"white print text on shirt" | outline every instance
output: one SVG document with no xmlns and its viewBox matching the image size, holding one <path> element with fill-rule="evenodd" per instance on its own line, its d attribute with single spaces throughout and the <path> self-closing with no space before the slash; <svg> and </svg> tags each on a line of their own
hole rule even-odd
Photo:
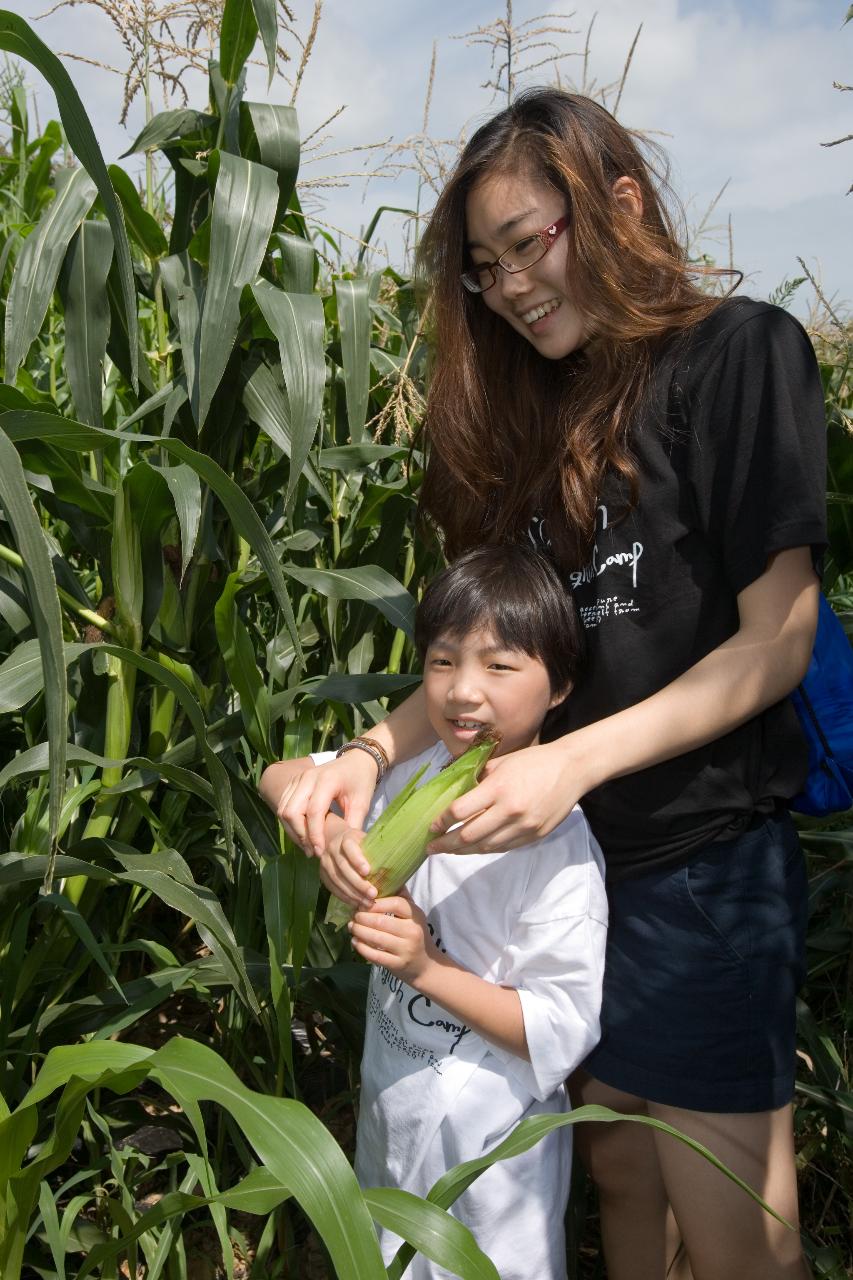
<svg viewBox="0 0 853 1280">
<path fill-rule="evenodd" d="M 591 560 L 582 570 L 571 573 L 569 579 L 573 589 L 593 580 L 612 568 L 628 565 L 631 570 L 633 587 L 637 588 L 638 564 L 644 550 L 642 542 L 634 541 L 630 550 L 615 552 L 604 560 L 600 560 L 600 551 L 597 541 L 594 545 Z M 601 518 L 600 528 L 603 532 L 608 526 L 608 514 L 606 505 L 602 505 L 597 508 Z"/>
</svg>

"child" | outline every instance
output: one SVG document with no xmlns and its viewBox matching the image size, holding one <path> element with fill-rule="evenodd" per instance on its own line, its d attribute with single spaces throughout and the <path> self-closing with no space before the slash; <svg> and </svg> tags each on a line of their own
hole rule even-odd
<svg viewBox="0 0 853 1280">
<path fill-rule="evenodd" d="M 374 965 L 370 982 L 355 1169 L 363 1186 L 397 1186 L 424 1197 L 442 1173 L 497 1146 L 524 1117 L 568 1111 L 564 1079 L 597 1042 L 607 913 L 600 851 L 577 807 L 546 838 L 518 851 L 468 857 L 439 854 L 429 857 L 398 896 L 366 902 L 350 882 L 366 870 L 360 838 L 342 818 L 329 814 L 321 876 L 332 892 L 359 909 L 349 925 L 355 950 Z M 373 821 L 421 765 L 428 764 L 426 779 L 463 751 L 481 727 L 494 726 L 502 735 L 500 755 L 537 743 L 542 722 L 570 691 L 579 663 L 582 633 L 570 599 L 548 562 L 528 547 L 484 547 L 460 558 L 430 584 L 417 611 L 416 643 L 424 665 L 424 697 L 436 743 L 383 777 L 368 821 Z M 452 1210 L 472 1231 L 505 1280 L 559 1280 L 566 1276 L 563 1216 L 569 1190 L 571 1130 L 563 1127 L 528 1152 L 490 1167 L 456 1202 Z M 274 808 L 287 801 L 289 779 L 305 770 L 305 760 L 272 765 L 261 779 L 261 793 Z M 449 1274 L 419 1255 L 408 1273 L 417 1280 L 431 1280 Z M 386 1263 L 394 1256 L 400 1239 L 383 1230 L 380 1239 Z"/>
</svg>

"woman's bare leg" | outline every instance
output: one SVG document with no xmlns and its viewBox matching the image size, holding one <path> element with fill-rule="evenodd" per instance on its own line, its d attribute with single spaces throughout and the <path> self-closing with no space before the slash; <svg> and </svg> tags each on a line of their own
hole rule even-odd
<svg viewBox="0 0 853 1280">
<path fill-rule="evenodd" d="M 673 1138 L 638 1125 L 584 1123 L 575 1129 L 576 1148 L 599 1191 L 602 1244 L 609 1280 L 730 1280 L 740 1276 L 755 1280 L 808 1280 L 810 1272 L 801 1252 L 799 1234 L 775 1220 L 701 1156 Z M 724 1115 L 662 1106 L 614 1089 L 578 1071 L 569 1083 L 574 1106 L 595 1102 L 625 1114 L 651 1115 L 694 1137 L 761 1194 L 776 1211 L 798 1228 L 798 1218 L 791 1107 L 768 1113 Z M 679 1237 L 686 1247 L 678 1252 Z"/>
<path fill-rule="evenodd" d="M 648 1102 L 648 1114 L 662 1120 L 699 1141 L 760 1194 L 764 1200 L 795 1227 L 794 1231 L 779 1223 L 699 1155 L 666 1134 L 654 1135 L 663 1182 L 688 1253 L 694 1280 L 728 1280 L 737 1275 L 756 1280 L 807 1280 L 810 1274 L 800 1247 L 791 1106 L 756 1114 L 723 1114 L 695 1112 Z"/>
<path fill-rule="evenodd" d="M 652 1129 L 640 1125 L 585 1122 L 574 1128 L 575 1147 L 598 1190 L 602 1245 L 609 1280 L 664 1280 L 677 1248 L 678 1240 L 667 1220 L 668 1203 Z M 645 1100 L 604 1085 L 580 1070 L 569 1080 L 573 1106 L 596 1103 L 624 1114 L 647 1114 Z M 690 1280 L 688 1271 L 672 1270 L 669 1280 Z"/>
</svg>

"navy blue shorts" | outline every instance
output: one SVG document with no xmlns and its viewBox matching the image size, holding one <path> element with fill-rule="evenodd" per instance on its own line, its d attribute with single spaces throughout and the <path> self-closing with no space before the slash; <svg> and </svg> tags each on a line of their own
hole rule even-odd
<svg viewBox="0 0 853 1280">
<path fill-rule="evenodd" d="M 808 888 L 802 851 L 790 816 L 784 812 L 764 820 L 733 840 L 712 844 L 698 851 L 686 865 L 625 879 L 609 886 L 610 921 L 605 966 L 601 1040 L 583 1067 L 601 1082 L 654 1102 L 711 1113 L 771 1111 L 788 1103 L 793 1096 L 795 1067 L 795 996 L 803 980 Z"/>
</svg>

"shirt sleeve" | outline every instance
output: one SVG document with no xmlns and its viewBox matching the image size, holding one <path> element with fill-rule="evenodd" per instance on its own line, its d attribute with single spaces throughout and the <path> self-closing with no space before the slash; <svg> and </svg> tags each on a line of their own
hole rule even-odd
<svg viewBox="0 0 853 1280">
<path fill-rule="evenodd" d="M 585 1058 L 598 1041 L 606 933 L 607 909 L 600 852 L 579 809 L 570 818 L 571 861 L 541 877 L 541 885 L 518 917 L 506 952 L 507 966 L 500 979 L 501 985 L 517 989 L 521 1003 L 530 1062 L 493 1046 L 492 1050 L 531 1094 L 541 1101 L 549 1097 L 569 1073 Z M 558 855 L 558 847 L 542 849 L 543 864 Z"/>
<path fill-rule="evenodd" d="M 826 544 L 825 511 L 826 434 L 822 386 L 817 362 L 809 339 L 799 322 L 779 308 L 767 306 L 753 311 L 729 333 L 704 370 L 697 386 L 688 392 L 692 491 L 700 526 L 719 551 L 727 578 L 736 594 L 764 573 L 769 555 L 786 548 L 809 544 L 817 561 Z"/>
</svg>

